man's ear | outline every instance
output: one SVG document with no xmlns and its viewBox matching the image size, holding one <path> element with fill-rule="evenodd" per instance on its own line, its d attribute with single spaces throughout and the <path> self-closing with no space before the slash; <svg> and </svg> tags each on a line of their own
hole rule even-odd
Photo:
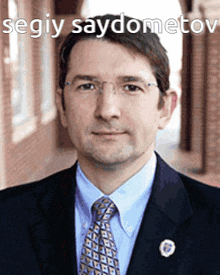
<svg viewBox="0 0 220 275">
<path fill-rule="evenodd" d="M 177 105 L 178 100 L 178 96 L 177 93 L 173 90 L 168 90 L 165 96 L 163 96 L 163 100 L 164 100 L 163 106 L 161 109 L 160 119 L 158 127 L 159 131 L 160 130 L 164 129 L 169 122 L 175 109 Z"/>
<path fill-rule="evenodd" d="M 64 128 L 66 128 L 68 125 L 67 118 L 65 112 L 64 108 L 63 110 L 62 97 L 62 93 L 65 92 L 61 89 L 57 89 L 56 94 L 56 105 L 59 111 L 61 122 Z"/>
</svg>

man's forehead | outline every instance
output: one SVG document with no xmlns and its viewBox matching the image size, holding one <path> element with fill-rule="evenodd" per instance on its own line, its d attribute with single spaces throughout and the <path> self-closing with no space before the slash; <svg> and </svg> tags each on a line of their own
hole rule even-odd
<svg viewBox="0 0 220 275">
<path fill-rule="evenodd" d="M 107 39 L 102 39 L 93 38 L 89 39 L 83 39 L 77 42 L 73 47 L 70 54 L 69 67 L 70 70 L 78 67 L 85 67 L 86 64 L 88 71 L 91 66 L 93 69 L 93 62 L 97 67 L 101 66 L 104 71 L 104 67 L 111 63 L 113 64 L 113 68 L 118 69 L 122 63 L 123 65 L 127 64 L 126 70 L 130 70 L 134 71 L 138 66 L 138 62 L 142 68 L 143 74 L 147 71 L 153 72 L 152 66 L 150 64 L 148 57 L 139 52 L 135 49 L 126 46 L 126 45 L 115 42 L 110 41 Z"/>
<path fill-rule="evenodd" d="M 139 55 L 139 54 L 143 55 L 143 59 L 145 57 L 144 54 L 139 52 L 135 47 L 129 46 L 123 43 L 113 41 L 105 37 L 101 38 L 97 38 L 92 36 L 93 37 L 87 38 L 83 38 L 76 42 L 72 48 L 71 51 L 72 52 L 74 51 L 76 47 L 79 48 L 81 48 L 86 45 L 91 45 L 94 41 L 94 43 L 99 42 L 105 42 L 102 44 L 107 46 L 106 47 L 109 45 L 113 45 L 117 48 L 119 48 L 123 51 L 128 53 L 129 54 L 134 58 L 135 58 L 135 55 Z M 88 53 L 90 50 L 91 49 L 88 49 Z M 71 56 L 71 53 L 70 54 Z"/>
</svg>

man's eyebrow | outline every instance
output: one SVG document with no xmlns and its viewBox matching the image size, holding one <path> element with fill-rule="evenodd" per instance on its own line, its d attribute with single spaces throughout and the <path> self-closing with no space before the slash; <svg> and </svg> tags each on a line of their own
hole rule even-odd
<svg viewBox="0 0 220 275">
<path fill-rule="evenodd" d="M 75 75 L 73 78 L 71 82 L 73 83 L 78 80 L 94 81 L 97 80 L 97 77 L 92 75 L 84 75 L 78 74 L 80 75 Z"/>
<path fill-rule="evenodd" d="M 118 80 L 125 82 L 140 82 L 147 83 L 147 81 L 143 78 L 139 76 L 120 76 L 119 75 Z"/>
<path fill-rule="evenodd" d="M 142 77 L 138 76 L 130 76 L 124 75 L 126 76 L 121 75 L 123 76 L 118 76 L 116 77 L 117 81 L 126 83 L 127 82 L 137 82 L 142 83 L 147 86 L 148 86 L 148 84 L 147 80 Z M 87 75 L 79 74 L 74 76 L 71 82 L 72 84 L 78 80 L 93 81 L 103 82 L 99 79 L 99 77 L 95 75 Z"/>
<path fill-rule="evenodd" d="M 143 83 L 141 84 L 145 86 L 145 88 L 149 88 L 147 87 L 152 85 L 157 86 L 157 82 L 155 81 L 149 81 L 146 79 L 142 77 L 138 76 L 120 76 L 118 77 L 119 81 L 126 83 L 127 81 L 128 83 L 131 82 Z"/>
</svg>

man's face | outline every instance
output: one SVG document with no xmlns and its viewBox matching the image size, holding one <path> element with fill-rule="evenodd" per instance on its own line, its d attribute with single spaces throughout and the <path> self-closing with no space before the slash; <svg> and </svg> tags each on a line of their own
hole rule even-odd
<svg viewBox="0 0 220 275">
<path fill-rule="evenodd" d="M 159 89 L 155 86 L 148 86 L 148 83 L 157 83 L 148 60 L 140 54 L 134 52 L 121 45 L 102 40 L 92 39 L 94 40 L 84 40 L 77 43 L 71 50 L 69 70 L 65 80 L 71 84 L 66 86 L 64 90 L 65 106 L 65 112 L 62 108 L 60 102 L 60 94 L 58 99 L 61 116 L 61 120 L 64 127 L 68 127 L 70 137 L 77 151 L 79 161 L 89 161 L 93 163 L 108 166 L 132 162 L 139 158 L 143 158 L 147 161 L 151 156 L 154 146 L 154 141 L 158 128 L 162 129 L 165 125 L 163 115 L 164 109 L 158 110 L 159 94 Z M 97 85 L 103 88 L 95 90 Z"/>
</svg>

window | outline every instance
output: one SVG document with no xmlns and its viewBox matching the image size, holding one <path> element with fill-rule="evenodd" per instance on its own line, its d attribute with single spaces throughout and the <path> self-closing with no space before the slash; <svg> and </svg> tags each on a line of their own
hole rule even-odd
<svg viewBox="0 0 220 275">
<path fill-rule="evenodd" d="M 31 50 L 29 38 L 27 34 L 18 34 L 14 29 L 9 35 L 9 58 L 11 73 L 11 95 L 12 113 L 13 137 L 13 142 L 19 142 L 28 135 L 32 133 L 36 128 L 36 117 L 34 117 L 33 108 L 33 93 L 32 78 L 30 70 L 31 64 Z M 25 14 L 28 15 L 28 6 L 24 2 L 25 0 L 20 1 L 16 0 L 8 0 L 8 10 L 9 18 L 15 22 L 18 18 L 25 18 L 26 20 Z"/>
<path fill-rule="evenodd" d="M 15 30 L 9 34 L 9 50 L 11 69 L 11 99 L 13 111 L 13 125 L 18 125 L 22 123 L 27 117 L 27 106 L 25 86 L 21 84 L 25 83 L 25 74 L 23 73 L 24 65 L 24 42 Z M 18 17 L 18 6 L 16 0 L 9 0 L 8 3 L 9 13 L 9 17 L 15 21 Z"/>
<path fill-rule="evenodd" d="M 55 57 L 54 48 L 54 44 L 53 46 L 54 41 L 50 34 L 43 33 L 41 41 L 42 41 L 41 50 L 41 57 L 42 61 L 41 74 L 42 83 L 41 94 L 42 101 L 41 101 L 42 123 L 45 124 L 53 120 L 56 115 L 56 109 L 54 100 L 55 86 L 54 84 L 55 82 L 54 76 L 55 72 L 54 55 Z M 45 1 L 45 3 L 43 9 L 43 18 L 47 18 L 51 16 L 49 12 L 51 11 L 48 1 Z"/>
</svg>

